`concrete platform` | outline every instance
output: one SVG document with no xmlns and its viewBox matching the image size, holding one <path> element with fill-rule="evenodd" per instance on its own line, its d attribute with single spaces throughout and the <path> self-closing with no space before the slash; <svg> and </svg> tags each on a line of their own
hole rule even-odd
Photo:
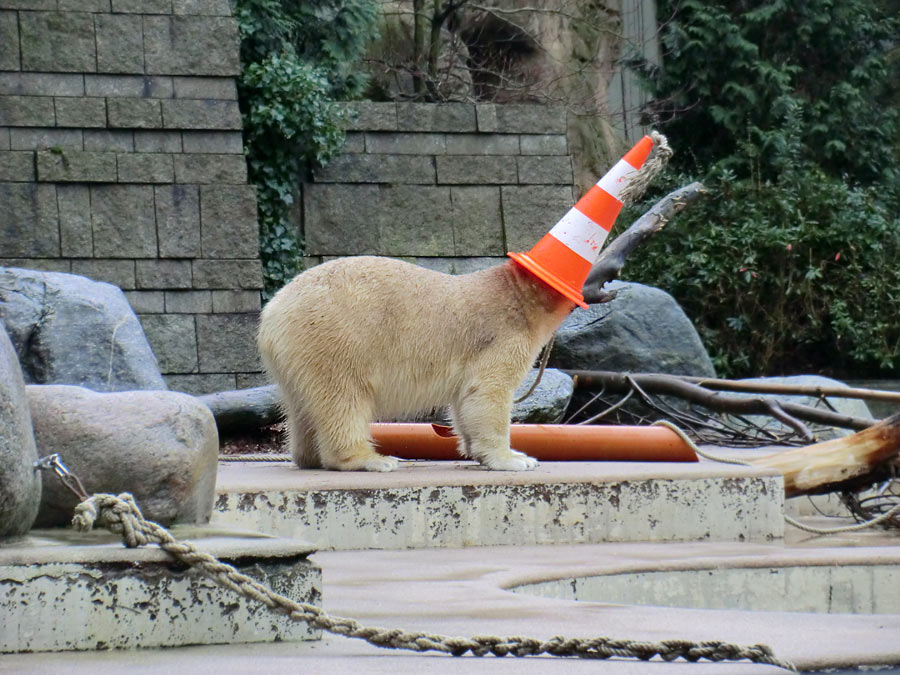
<svg viewBox="0 0 900 675">
<path fill-rule="evenodd" d="M 863 665 L 900 664 L 900 614 L 860 615 L 687 609 L 548 599 L 510 592 L 508 588 L 538 580 L 661 567 L 676 568 L 697 564 L 724 566 L 769 560 L 802 564 L 862 564 L 873 559 L 900 566 L 900 537 L 871 533 L 843 537 L 837 543 L 854 545 L 836 548 L 821 538 L 802 539 L 791 535 L 789 544 L 719 543 L 625 543 L 389 551 L 338 551 L 317 553 L 313 557 L 324 571 L 324 608 L 334 614 L 353 617 L 367 624 L 468 636 L 476 634 L 621 638 L 655 641 L 676 638 L 769 644 L 778 656 L 808 670 Z M 438 654 L 419 654 L 374 648 L 358 640 L 325 635 L 320 642 L 79 653 L 4 656 L 0 667 L 8 672 L 93 674 L 128 672 L 153 673 L 169 668 L 198 673 L 375 673 L 484 674 L 599 673 L 673 675 L 680 673 L 742 674 L 779 672 L 774 667 L 744 663 L 641 662 L 632 660 L 588 661 L 552 657 L 504 658 L 455 658 Z M 896 587 L 882 589 L 883 593 L 896 593 Z"/>
<path fill-rule="evenodd" d="M 545 462 L 532 472 L 491 472 L 472 462 L 402 462 L 399 470 L 389 473 L 302 471 L 289 462 L 231 462 L 220 464 L 213 523 L 307 540 L 320 550 L 385 549 L 627 541 L 691 541 L 700 540 L 771 541 L 783 537 L 784 498 L 781 475 L 771 470 L 703 461 L 696 463 Z"/>
<path fill-rule="evenodd" d="M 319 639 L 320 633 L 259 606 L 249 605 L 194 570 L 186 570 L 155 545 L 127 550 L 118 537 L 103 531 L 80 533 L 64 529 L 32 531 L 26 538 L 0 543 L 0 652 L 115 649 L 208 644 L 310 640 Z M 254 534 L 195 527 L 174 527 L 171 534 L 235 566 L 239 571 L 294 598 L 317 605 L 321 604 L 321 570 L 307 559 L 313 548 L 306 543 Z"/>
</svg>

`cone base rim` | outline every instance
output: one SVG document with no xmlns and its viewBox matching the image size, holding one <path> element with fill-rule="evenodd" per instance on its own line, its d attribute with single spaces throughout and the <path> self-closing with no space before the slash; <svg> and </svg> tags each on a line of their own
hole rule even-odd
<svg viewBox="0 0 900 675">
<path fill-rule="evenodd" d="M 582 308 L 587 309 L 588 305 L 584 302 L 584 298 L 581 292 L 562 280 L 537 262 L 526 253 L 519 253 L 509 252 L 507 254 L 510 258 L 561 294 L 574 302 Z"/>
</svg>

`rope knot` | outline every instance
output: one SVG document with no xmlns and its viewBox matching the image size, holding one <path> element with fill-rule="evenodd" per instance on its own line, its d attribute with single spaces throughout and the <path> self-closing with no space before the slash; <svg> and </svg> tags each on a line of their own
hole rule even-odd
<svg viewBox="0 0 900 675">
<path fill-rule="evenodd" d="M 99 493 L 76 505 L 72 522 L 75 530 L 87 532 L 91 530 L 96 523 L 114 533 L 122 536 L 126 547 L 134 548 L 147 544 L 149 541 L 142 531 L 142 525 L 145 521 L 131 493 L 123 493 L 117 496 L 109 494 Z"/>
</svg>

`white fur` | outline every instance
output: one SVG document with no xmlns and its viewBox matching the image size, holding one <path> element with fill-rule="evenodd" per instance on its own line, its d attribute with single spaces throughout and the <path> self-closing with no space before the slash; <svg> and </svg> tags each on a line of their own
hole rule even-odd
<svg viewBox="0 0 900 675">
<path fill-rule="evenodd" d="M 530 470 L 538 462 L 509 448 L 509 422 L 513 393 L 547 340 L 575 305 L 511 262 L 487 270 L 454 277 L 388 258 L 358 257 L 333 260 L 297 276 L 271 299 L 262 312 L 258 341 L 266 370 L 279 385 L 283 401 L 292 456 L 299 466 L 349 470 L 390 471 L 396 467 L 396 459 L 379 455 L 372 447 L 368 424 L 377 417 L 395 417 L 449 406 L 461 453 L 497 470 Z"/>
</svg>

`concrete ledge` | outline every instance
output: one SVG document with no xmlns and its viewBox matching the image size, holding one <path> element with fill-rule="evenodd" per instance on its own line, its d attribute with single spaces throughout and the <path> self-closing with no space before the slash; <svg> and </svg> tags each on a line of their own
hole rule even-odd
<svg viewBox="0 0 900 675">
<path fill-rule="evenodd" d="M 104 532 L 80 534 L 65 530 L 34 530 L 28 537 L 0 546 L 0 613 L 5 628 L 0 632 L 0 653 L 35 651 L 87 650 L 234 643 L 318 640 L 321 632 L 309 630 L 305 623 L 295 622 L 216 584 L 199 573 L 173 563 L 169 555 L 155 546 L 127 550 L 115 536 Z M 200 550 L 208 552 L 247 575 L 296 600 L 321 605 L 321 570 L 306 559 L 313 549 L 308 544 L 254 534 L 219 531 L 195 527 L 177 527 L 170 530 L 178 539 L 190 539 Z"/>
<path fill-rule="evenodd" d="M 772 471 L 703 462 L 695 464 L 596 462 L 543 463 L 533 472 L 491 472 L 467 462 L 404 462 L 398 471 L 387 474 L 355 472 L 301 471 L 289 462 L 266 463 L 220 463 L 213 523 L 309 540 L 321 549 L 388 549 L 603 542 L 721 540 L 742 541 L 768 541 L 783 537 L 783 492 L 781 476 Z"/>
</svg>

